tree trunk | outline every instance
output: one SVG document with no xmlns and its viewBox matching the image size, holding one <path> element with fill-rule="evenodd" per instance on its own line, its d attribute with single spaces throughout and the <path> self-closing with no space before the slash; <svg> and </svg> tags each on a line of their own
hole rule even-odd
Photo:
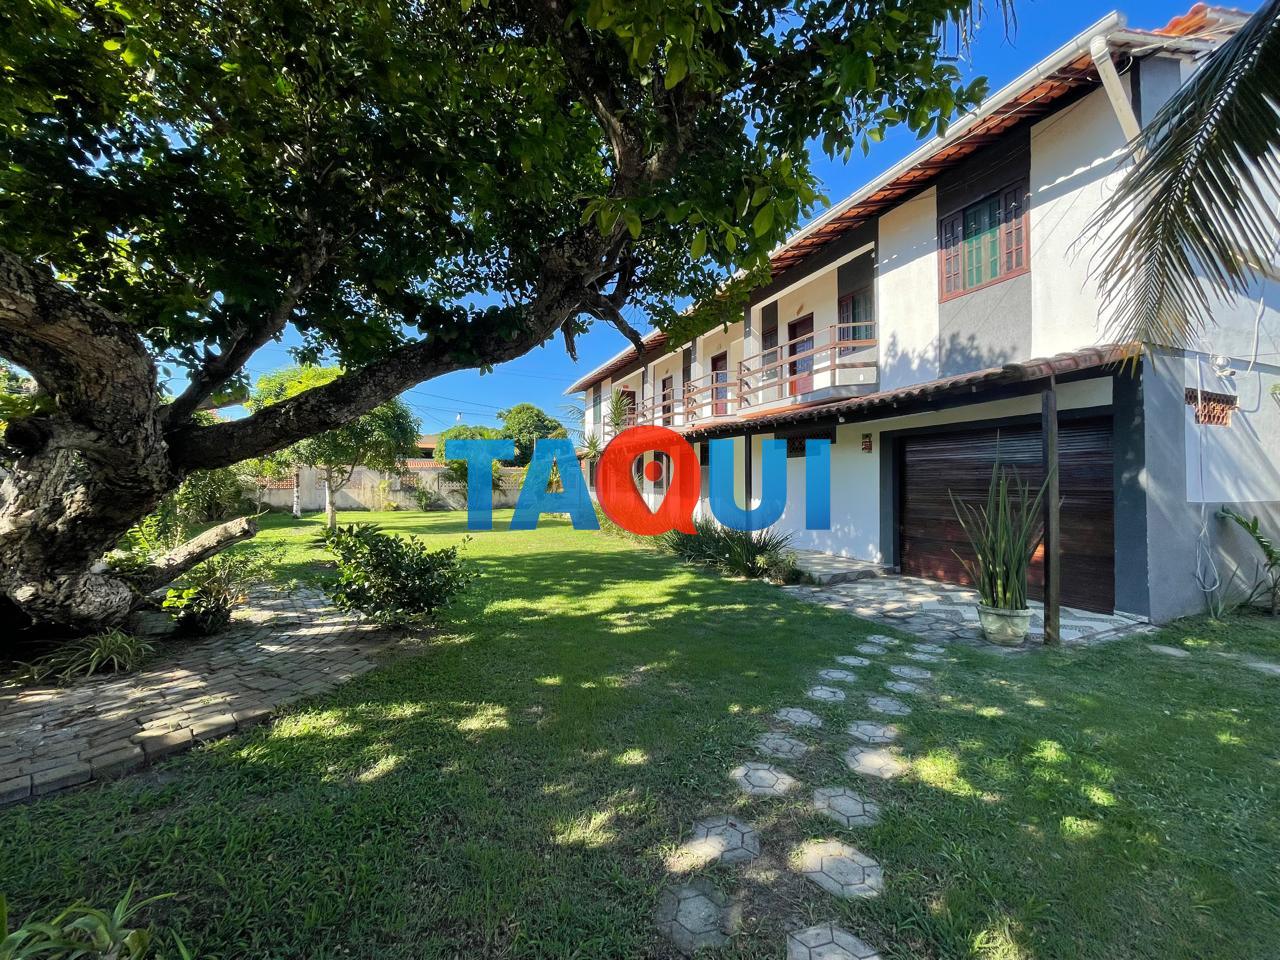
<svg viewBox="0 0 1280 960">
<path fill-rule="evenodd" d="M 301 473 L 300 468 L 295 467 L 293 476 L 292 505 L 292 516 L 296 519 L 300 519 L 302 515 L 300 490 L 301 482 Z"/>
<path fill-rule="evenodd" d="M 334 500 L 334 492 L 333 476 L 331 470 L 325 469 L 324 474 L 325 508 L 326 528 L 330 531 L 336 530 L 336 512 Z"/>
</svg>

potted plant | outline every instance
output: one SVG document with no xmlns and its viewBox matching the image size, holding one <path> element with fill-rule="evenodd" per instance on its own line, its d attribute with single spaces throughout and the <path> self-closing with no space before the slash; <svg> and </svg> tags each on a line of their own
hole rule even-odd
<svg viewBox="0 0 1280 960">
<path fill-rule="evenodd" d="M 1032 497 L 1029 485 L 1019 481 L 1015 471 L 1005 472 L 997 461 L 993 471 L 985 505 L 964 504 L 951 494 L 953 508 L 972 548 L 972 558 L 956 554 L 968 572 L 979 594 L 979 620 L 988 641 L 1003 646 L 1018 646 L 1029 633 L 1031 613 L 1027 600 L 1029 564 L 1042 536 L 1041 506 L 1046 484 Z"/>
</svg>

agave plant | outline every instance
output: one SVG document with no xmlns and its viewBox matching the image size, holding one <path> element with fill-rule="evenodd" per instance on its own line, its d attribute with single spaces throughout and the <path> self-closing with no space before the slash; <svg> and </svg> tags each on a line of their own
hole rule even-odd
<svg viewBox="0 0 1280 960">
<path fill-rule="evenodd" d="M 955 551 L 973 582 L 983 605 L 997 609 L 1018 611 L 1027 609 L 1028 575 L 1031 559 L 1042 537 L 1041 506 L 1048 479 L 1032 497 L 1029 484 L 1019 481 L 1015 470 L 1005 471 L 998 462 L 994 467 L 985 504 L 976 506 L 959 500 L 950 493 L 954 511 L 970 542 L 973 557 L 966 557 Z"/>
<path fill-rule="evenodd" d="M 1245 294 L 1272 265 L 1280 242 L 1280 215 L 1276 199 L 1280 190 L 1280 0 L 1268 0 L 1241 29 L 1208 57 L 1202 67 L 1160 110 L 1129 147 L 1130 170 L 1115 194 L 1098 212 L 1096 223 L 1105 230 L 1097 258 L 1102 300 L 1118 304 L 1112 336 L 1118 340 L 1190 347 L 1212 320 L 1215 299 Z"/>
</svg>

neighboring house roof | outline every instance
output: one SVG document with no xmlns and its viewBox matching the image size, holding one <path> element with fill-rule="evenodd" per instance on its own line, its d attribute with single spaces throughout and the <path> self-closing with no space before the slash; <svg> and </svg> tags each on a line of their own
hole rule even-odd
<svg viewBox="0 0 1280 960">
<path fill-rule="evenodd" d="M 446 464 L 442 461 L 436 460 L 432 458 L 409 458 L 404 461 L 405 468 L 412 470 L 427 470 L 442 469 Z"/>
<path fill-rule="evenodd" d="M 437 435 L 419 435 L 416 442 L 416 446 L 420 449 L 426 449 L 430 450 L 436 447 L 438 440 Z"/>
<path fill-rule="evenodd" d="M 873 419 L 887 410 L 893 416 L 902 411 L 894 409 L 917 403 L 968 395 L 991 389 L 1123 363 L 1134 356 L 1136 345 L 1107 344 L 1058 355 L 988 368 L 856 397 L 819 401 L 778 410 L 744 415 L 733 420 L 721 421 L 683 431 L 691 440 L 759 432 L 772 428 L 800 424 L 849 413 L 852 420 Z"/>
<path fill-rule="evenodd" d="M 1113 12 L 1087 28 L 1029 70 L 990 96 L 978 109 L 953 123 L 944 135 L 933 137 L 910 155 L 800 229 L 771 254 L 771 270 L 775 278 L 851 230 L 884 213 L 930 186 L 942 172 L 955 166 L 976 151 L 993 143 L 1014 126 L 1052 113 L 1062 99 L 1102 84 L 1090 55 L 1090 43 L 1097 36 L 1105 37 L 1112 51 L 1134 55 L 1159 49 L 1188 54 L 1207 52 L 1221 40 L 1201 35 L 1207 31 L 1232 32 L 1249 16 L 1231 8 L 1197 5 L 1159 30 L 1132 30 L 1122 14 Z M 629 346 L 605 364 L 581 378 L 565 391 L 568 395 L 583 390 L 638 361 L 635 349 Z M 656 331 L 645 338 L 647 356 L 666 346 L 666 336 Z"/>
</svg>

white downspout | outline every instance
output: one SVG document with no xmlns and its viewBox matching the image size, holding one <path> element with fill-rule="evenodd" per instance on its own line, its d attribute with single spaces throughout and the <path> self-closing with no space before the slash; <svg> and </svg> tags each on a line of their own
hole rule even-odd
<svg viewBox="0 0 1280 960">
<path fill-rule="evenodd" d="M 1127 142 L 1133 142 L 1141 133 L 1141 126 L 1114 64 L 1106 37 L 1100 34 L 1090 40 L 1089 51 Z"/>
</svg>

